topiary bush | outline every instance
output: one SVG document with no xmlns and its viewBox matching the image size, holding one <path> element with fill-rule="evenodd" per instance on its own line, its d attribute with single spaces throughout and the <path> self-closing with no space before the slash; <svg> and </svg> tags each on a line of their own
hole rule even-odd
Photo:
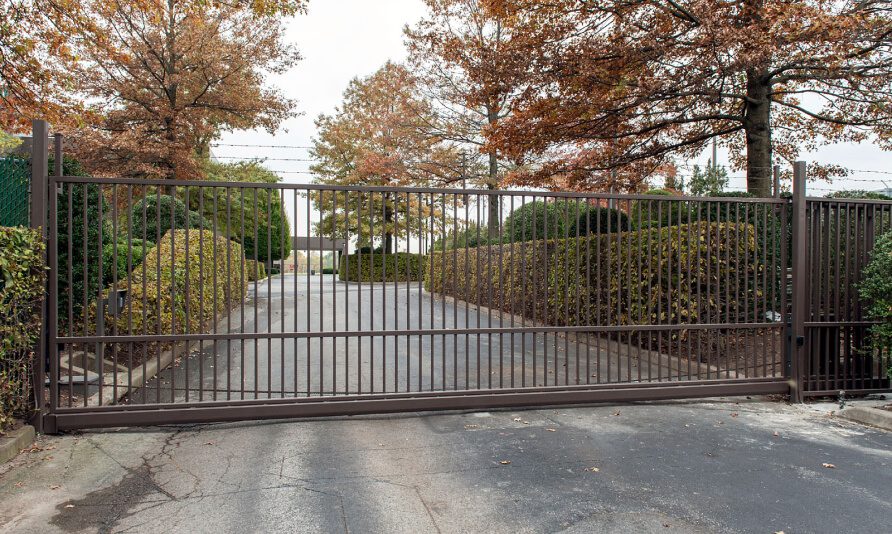
<svg viewBox="0 0 892 534">
<path fill-rule="evenodd" d="M 341 256 L 338 269 L 339 279 L 343 281 L 377 282 L 420 281 L 424 278 L 425 262 L 426 256 L 418 254 L 406 253 L 401 252 L 392 254 L 353 254 Z"/>
<path fill-rule="evenodd" d="M 188 209 L 182 200 L 169 195 L 149 195 L 135 203 L 130 210 L 128 219 L 131 225 L 130 235 L 135 238 L 140 238 L 148 240 L 156 240 L 165 234 L 172 228 L 178 229 L 197 228 L 210 228 L 211 224 L 199 214 Z"/>
<path fill-rule="evenodd" d="M 132 269 L 140 265 L 148 249 L 154 245 L 151 242 L 135 239 L 131 241 L 129 248 L 126 241 L 104 245 L 103 252 L 103 275 L 105 286 L 116 280 L 120 281 L 128 276 Z"/>
<path fill-rule="evenodd" d="M 600 233 L 610 233 L 630 230 L 630 225 L 628 216 L 623 212 L 619 210 L 595 206 L 590 206 L 572 222 L 569 228 L 569 237 L 583 236 Z"/>
<path fill-rule="evenodd" d="M 33 407 L 31 377 L 42 320 L 42 306 L 45 290 L 45 245 L 40 232 L 25 228 L 12 228 L 0 227 L 0 307 L 3 311 L 0 315 L 0 431 L 9 426 L 13 417 L 25 417 Z"/>
<path fill-rule="evenodd" d="M 449 231 L 445 237 L 435 240 L 431 246 L 431 250 L 448 250 L 456 248 L 474 247 L 498 243 L 498 237 L 492 238 L 488 238 L 488 229 L 471 222 L 466 228 L 454 229 Z M 359 249 L 359 253 L 366 253 L 373 252 L 372 247 L 363 247 Z M 378 253 L 382 251 L 378 249 L 373 251 Z"/>
<path fill-rule="evenodd" d="M 216 224 L 217 231 L 242 244 L 245 250 L 246 258 L 259 260 L 271 267 L 271 262 L 282 260 L 290 255 L 292 244 L 291 228 L 287 216 L 283 216 L 284 202 L 281 191 L 269 188 L 230 188 L 190 187 L 188 192 L 189 208 L 202 214 L 205 219 Z M 258 161 L 225 164 L 208 162 L 206 166 L 206 180 L 217 181 L 274 184 L 280 182 L 280 177 L 267 169 Z M 244 219 L 244 237 L 242 233 L 242 223 Z"/>
<path fill-rule="evenodd" d="M 879 322 L 870 327 L 871 343 L 873 348 L 884 360 L 884 365 L 887 375 L 892 379 L 892 366 L 889 361 L 892 356 L 892 230 L 878 238 L 872 251 L 869 263 L 862 272 L 862 279 L 858 289 L 861 297 L 867 302 L 865 313 L 868 319 Z"/>
<path fill-rule="evenodd" d="M 246 264 L 241 246 L 208 230 L 192 229 L 174 231 L 163 236 L 159 243 L 147 251 L 143 262 L 124 280 L 118 282 L 118 289 L 127 289 L 128 295 L 123 312 L 116 316 L 113 323 L 119 333 L 128 332 L 131 324 L 133 333 L 144 334 L 197 333 L 207 331 L 219 315 L 242 302 L 247 291 L 241 280 L 248 280 L 248 273 L 244 272 Z M 186 252 L 187 235 L 189 244 L 188 256 Z M 107 332 L 113 326 L 106 325 Z"/>
<path fill-rule="evenodd" d="M 638 228 L 660 227 L 677 226 L 691 221 L 689 202 L 680 200 L 660 200 L 637 200 L 632 203 L 629 215 L 629 219 L 633 227 Z M 678 195 L 678 193 L 664 189 L 653 189 L 645 192 L 644 195 L 664 196 L 669 197 Z"/>
<path fill-rule="evenodd" d="M 586 205 L 581 200 L 578 204 L 575 200 L 554 199 L 553 201 L 535 200 L 515 209 L 505 220 L 503 227 L 503 241 L 507 243 L 554 238 L 562 238 L 570 235 L 569 230 L 579 218 Z"/>
</svg>

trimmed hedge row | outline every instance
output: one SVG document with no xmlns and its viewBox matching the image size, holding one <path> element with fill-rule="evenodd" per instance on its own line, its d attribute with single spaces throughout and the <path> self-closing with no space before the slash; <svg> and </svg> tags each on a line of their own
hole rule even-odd
<svg viewBox="0 0 892 534">
<path fill-rule="evenodd" d="M 892 377 L 892 366 L 890 362 L 892 358 L 892 231 L 888 231 L 878 238 L 872 251 L 870 261 L 863 271 L 863 278 L 859 286 L 859 294 L 867 303 L 866 314 L 867 318 L 878 322 L 870 327 L 871 345 L 885 361 L 887 375 Z"/>
<path fill-rule="evenodd" d="M 143 263 L 124 280 L 119 282 L 118 289 L 127 289 L 128 295 L 124 310 L 113 321 L 119 333 L 128 332 L 132 323 L 133 333 L 164 334 L 189 332 L 193 333 L 202 332 L 215 321 L 218 315 L 241 302 L 246 294 L 246 288 L 241 281 L 249 279 L 241 245 L 206 230 L 194 229 L 169 232 L 162 238 L 160 243 L 147 251 Z M 185 247 L 187 236 L 189 241 L 188 256 Z M 204 258 L 201 264 L 199 250 Z M 160 262 L 160 279 L 157 273 Z"/>
<path fill-rule="evenodd" d="M 396 253 L 394 254 L 358 254 L 344 255 L 340 258 L 338 270 L 339 279 L 343 281 L 374 282 L 388 282 L 419 281 L 424 277 L 426 255 L 407 253 Z"/>
<path fill-rule="evenodd" d="M 265 279 L 267 276 L 266 269 L 264 263 L 260 261 L 256 261 L 252 259 L 245 259 L 246 273 L 247 277 L 246 280 L 251 282 Z"/>
<path fill-rule="evenodd" d="M 0 432 L 9 425 L 14 417 L 25 417 L 33 407 L 32 399 L 31 372 L 42 319 L 41 306 L 44 297 L 45 279 L 45 244 L 39 232 L 25 228 L 12 228 L 0 227 L 0 308 L 3 312 L 0 316 Z"/>
<path fill-rule="evenodd" d="M 560 240 L 549 240 L 464 250 L 456 254 L 435 252 L 425 279 L 425 286 L 429 291 L 451 295 L 466 301 L 524 316 L 551 325 L 599 325 L 672 324 L 744 321 L 751 317 L 754 300 L 765 297 L 759 274 L 762 268 L 757 258 L 754 227 L 748 224 L 699 222 L 688 225 Z"/>
</svg>

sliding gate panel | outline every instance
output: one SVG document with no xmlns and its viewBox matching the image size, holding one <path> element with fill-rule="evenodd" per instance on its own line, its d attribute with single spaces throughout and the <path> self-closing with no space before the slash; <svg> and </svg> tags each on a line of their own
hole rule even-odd
<svg viewBox="0 0 892 534">
<path fill-rule="evenodd" d="M 789 201 L 780 199 L 714 198 L 450 189 L 50 177 L 50 191 L 58 191 L 50 211 L 50 413 L 59 428 L 562 403 L 756 393 L 787 393 L 784 339 L 789 306 L 787 291 Z"/>
</svg>

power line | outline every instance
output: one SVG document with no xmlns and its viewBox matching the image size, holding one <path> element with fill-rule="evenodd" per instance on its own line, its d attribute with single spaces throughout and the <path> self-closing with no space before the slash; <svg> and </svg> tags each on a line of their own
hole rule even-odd
<svg viewBox="0 0 892 534">
<path fill-rule="evenodd" d="M 273 145 L 251 144 L 242 144 L 220 143 L 212 143 L 211 146 L 244 147 L 269 148 L 296 149 L 311 149 L 315 147 L 310 146 L 288 145 Z"/>
<path fill-rule="evenodd" d="M 321 160 L 309 158 L 270 158 L 259 156 L 254 158 L 237 156 L 217 156 L 213 156 L 217 159 L 230 159 L 248 161 L 256 161 L 260 160 L 265 161 L 283 161 L 306 162 L 316 162 Z"/>
</svg>

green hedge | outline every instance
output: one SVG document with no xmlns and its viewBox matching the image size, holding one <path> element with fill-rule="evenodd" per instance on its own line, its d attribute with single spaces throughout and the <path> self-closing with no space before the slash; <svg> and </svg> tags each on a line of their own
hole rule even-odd
<svg viewBox="0 0 892 534">
<path fill-rule="evenodd" d="M 700 222 L 682 226 L 560 240 L 548 240 L 465 250 L 459 253 L 435 253 L 424 282 L 429 291 L 448 294 L 467 301 L 525 316 L 552 325 L 593 325 L 673 324 L 748 320 L 753 311 L 753 299 L 762 299 L 764 295 L 760 277 L 753 276 L 761 270 L 755 254 L 756 243 L 752 225 Z M 731 299 L 725 299 L 725 286 L 730 283 Z M 643 256 L 649 249 L 651 258 Z"/>
<path fill-rule="evenodd" d="M 60 320 L 60 332 L 65 333 L 72 329 L 76 332 L 86 318 L 85 303 L 88 309 L 104 286 L 111 281 L 110 272 L 107 267 L 113 264 L 110 253 L 107 249 L 115 240 L 107 220 L 110 210 L 97 184 L 67 184 L 58 198 L 57 234 L 58 238 L 58 316 Z M 71 270 L 71 284 L 68 283 L 68 270 Z M 74 324 L 69 324 L 69 314 L 71 314 Z M 100 265 L 103 269 L 100 278 Z"/>
<path fill-rule="evenodd" d="M 132 323 L 133 333 L 183 333 L 187 329 L 193 333 L 206 331 L 221 313 L 226 312 L 228 304 L 237 305 L 243 300 L 247 289 L 241 282 L 249 278 L 243 271 L 246 265 L 241 245 L 207 230 L 174 230 L 172 240 L 170 232 L 161 238 L 160 243 L 147 251 L 143 262 L 126 280 L 119 282 L 118 288 L 128 290 L 128 301 L 123 312 L 113 320 L 119 332 L 127 332 Z M 189 242 L 188 257 L 185 246 L 187 235 Z M 160 279 L 157 273 L 160 263 Z"/>
<path fill-rule="evenodd" d="M 172 228 L 178 229 L 195 228 L 211 228 L 211 224 L 197 212 L 189 210 L 182 200 L 168 195 L 148 195 L 145 199 L 141 199 L 132 206 L 128 217 L 131 224 L 131 236 L 135 238 L 143 238 L 149 240 L 156 240 L 165 234 Z"/>
<path fill-rule="evenodd" d="M 106 284 L 112 283 L 115 279 L 119 281 L 125 279 L 133 268 L 137 267 L 141 264 L 148 249 L 154 245 L 150 242 L 137 239 L 133 239 L 128 247 L 127 241 L 121 241 L 117 243 L 105 244 L 103 250 L 103 273 Z"/>
<path fill-rule="evenodd" d="M 359 254 L 343 255 L 340 259 L 338 271 L 339 279 L 343 281 L 378 282 L 417 281 L 422 279 L 424 275 L 426 255 L 403 253 L 393 254 Z"/>
<path fill-rule="evenodd" d="M 252 282 L 265 279 L 267 276 L 266 269 L 264 263 L 250 259 L 245 260 L 247 280 Z"/>
<path fill-rule="evenodd" d="M 892 356 L 892 230 L 878 238 L 872 251 L 870 261 L 862 273 L 863 277 L 859 287 L 860 296 L 867 302 L 866 315 L 868 319 L 880 322 L 870 328 L 872 346 L 885 358 L 887 374 L 892 378 L 892 365 L 889 360 Z"/>
<path fill-rule="evenodd" d="M 0 306 L 4 312 L 0 314 L 0 431 L 10 424 L 13 417 L 24 417 L 33 408 L 31 382 L 31 372 L 42 319 L 41 309 L 45 288 L 45 244 L 39 232 L 24 228 L 10 228 L 0 227 Z"/>
</svg>

